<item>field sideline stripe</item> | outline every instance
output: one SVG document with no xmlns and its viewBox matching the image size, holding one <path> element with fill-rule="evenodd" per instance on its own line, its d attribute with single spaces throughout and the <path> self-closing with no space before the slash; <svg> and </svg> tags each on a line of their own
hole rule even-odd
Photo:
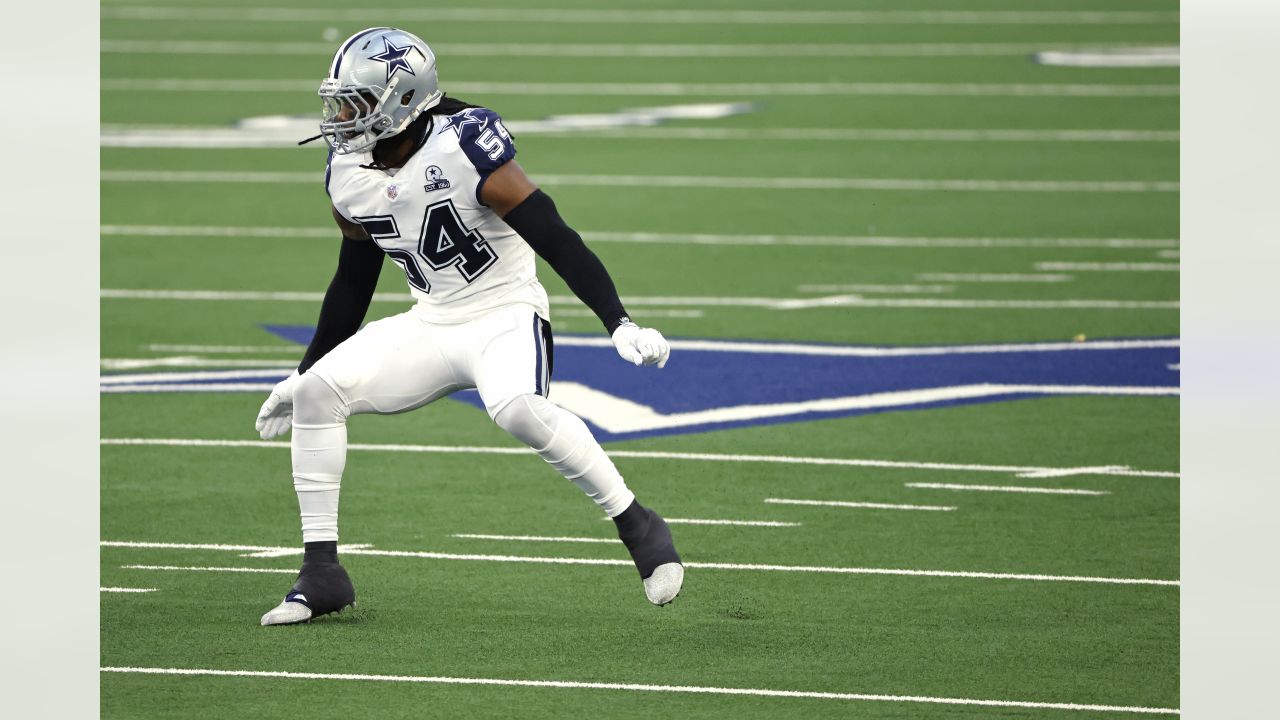
<svg viewBox="0 0 1280 720">
<path fill-rule="evenodd" d="M 973 248 L 1040 247 L 1114 248 L 1179 248 L 1179 239 L 1101 238 L 995 238 L 790 235 L 747 235 L 589 231 L 580 232 L 588 242 L 605 242 L 728 246 L 795 246 L 904 247 L 927 248 L 940 247 Z M 111 236 L 180 237 L 291 238 L 337 238 L 336 231 L 331 227 L 298 228 L 291 227 L 126 225 L 101 225 L 100 234 Z"/>
<path fill-rule="evenodd" d="M 697 461 L 816 465 L 1004 473 L 1041 473 L 1050 472 L 1073 474 L 1082 469 L 1091 474 L 1115 476 L 1165 478 L 1180 478 L 1179 472 L 1133 470 L 1127 467 L 1110 466 L 1104 470 L 1093 468 L 1057 468 L 1025 466 L 968 464 L 817 457 L 619 450 L 611 449 L 608 454 L 612 457 L 643 459 L 661 459 Z M 153 438 L 101 438 L 99 444 L 110 446 L 230 447 L 249 448 L 290 448 L 290 443 L 280 441 Z M 530 455 L 534 452 L 528 448 L 467 446 L 446 446 L 349 443 L 347 449 L 361 451 L 439 453 Z"/>
<path fill-rule="evenodd" d="M 1048 702 L 1042 702 L 877 694 L 699 686 L 548 680 L 528 680 L 493 678 L 390 675 L 183 668 L 158 668 L 101 666 L 100 671 L 106 673 L 129 673 L 161 675 L 244 677 L 325 680 L 531 687 L 536 688 L 611 690 L 639 692 L 771 697 L 857 701 L 873 701 L 1019 708 L 1176 715 L 1181 714 L 1178 708 L 1137 707 Z"/>
<path fill-rule="evenodd" d="M 872 575 L 1082 583 L 1097 584 L 1159 586 L 1180 586 L 1180 581 L 1162 579 L 1056 575 L 1035 573 L 1009 573 L 978 571 L 964 571 L 765 564 L 752 563 L 683 562 L 685 568 L 700 569 L 854 575 Z M 473 554 L 418 551 L 384 550 L 365 547 L 349 547 L 342 552 L 348 556 L 357 555 L 438 560 L 635 567 L 631 559 L 555 557 L 489 554 Z M 226 550 L 229 546 L 210 544 L 115 541 L 101 541 L 100 547 L 147 549 L 195 549 Z M 128 565 L 123 567 L 135 569 L 197 570 L 243 572 L 297 572 L 278 568 L 232 568 Z M 284 552 L 291 549 L 286 547 L 236 545 L 235 551 Z"/>
<path fill-rule="evenodd" d="M 99 587 L 100 593 L 143 593 L 156 592 L 156 588 L 142 588 L 120 587 L 104 587 Z"/>
<path fill-rule="evenodd" d="M 864 178 L 776 177 L 568 174 L 537 175 L 538 184 L 550 186 L 598 187 L 600 186 L 723 189 L 845 190 L 945 192 L 1178 192 L 1180 185 L 1175 181 L 1110 181 Z M 268 171 L 185 171 L 107 170 L 101 172 L 100 179 L 105 182 L 178 183 L 265 183 L 320 184 L 324 175 L 310 172 Z"/>
<path fill-rule="evenodd" d="M 450 81 L 448 90 L 462 94 L 522 96 L 529 95 L 548 96 L 839 96 L 1020 97 L 1102 97 L 1125 98 L 1178 97 L 1178 84 L 975 83 L 776 82 L 772 83 L 700 83 L 516 82 Z M 102 78 L 99 88 L 105 92 L 183 92 L 274 93 L 315 92 L 315 80 L 186 78 Z"/>
<path fill-rule="evenodd" d="M 1179 310 L 1180 300 L 1059 299 L 1055 300 L 958 299 L 927 297 L 864 297 L 857 295 L 836 295 L 826 297 L 800 298 L 689 296 L 685 297 L 645 296 L 627 296 L 626 303 L 633 307 L 746 307 L 782 311 L 851 307 L 1007 310 L 1116 309 L 1143 310 Z M 255 301 L 321 302 L 324 292 L 304 291 L 239 291 L 104 288 L 99 291 L 102 299 L 207 301 L 233 302 Z M 376 302 L 410 302 L 414 299 L 407 293 L 375 293 L 371 299 Z M 549 297 L 552 304 L 578 306 L 580 302 L 575 296 L 554 295 Z"/>
<path fill-rule="evenodd" d="M 631 24 L 768 24 L 845 24 L 858 25 L 881 24 L 960 24 L 1069 25 L 1178 23 L 1179 12 L 1161 11 L 1089 11 L 1067 10 L 1032 11 L 860 10 L 673 10 L 496 8 L 411 8 L 345 10 L 332 8 L 280 7 L 249 8 L 135 6 L 119 7 L 107 5 L 99 9 L 102 20 L 197 20 L 235 22 L 319 22 L 362 21 L 374 16 L 406 21 L 501 23 L 517 22 Z"/>
<path fill-rule="evenodd" d="M 1157 49 L 1177 52 L 1176 45 L 1140 42 L 1024 43 L 819 43 L 815 44 L 769 43 L 674 44 L 670 43 L 517 43 L 433 44 L 432 48 L 438 57 L 473 56 L 623 58 L 745 58 L 778 57 L 835 58 L 850 57 L 970 57 L 1031 55 L 1038 52 L 1075 52 L 1132 49 L 1143 51 Z M 207 55 L 305 55 L 330 56 L 335 49 L 332 42 L 279 41 L 159 40 L 101 39 L 99 52 L 126 54 Z"/>
</svg>

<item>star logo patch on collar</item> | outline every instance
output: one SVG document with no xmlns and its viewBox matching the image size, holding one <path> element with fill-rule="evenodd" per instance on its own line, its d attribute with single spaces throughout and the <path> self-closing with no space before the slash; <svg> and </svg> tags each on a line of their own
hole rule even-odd
<svg viewBox="0 0 1280 720">
<path fill-rule="evenodd" d="M 384 37 L 385 50 L 381 54 L 370 56 L 370 59 L 386 63 L 386 82 L 390 81 L 395 72 L 402 69 L 411 75 L 415 74 L 406 57 L 412 51 L 416 49 L 411 44 L 400 48 Z"/>
</svg>

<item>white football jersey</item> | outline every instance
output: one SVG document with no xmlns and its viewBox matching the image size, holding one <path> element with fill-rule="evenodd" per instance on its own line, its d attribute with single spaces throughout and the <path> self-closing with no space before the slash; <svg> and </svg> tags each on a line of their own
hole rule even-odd
<svg viewBox="0 0 1280 720">
<path fill-rule="evenodd" d="M 427 139 L 402 168 L 387 171 L 362 167 L 373 162 L 372 153 L 330 154 L 325 177 L 326 190 L 339 213 L 362 226 L 382 250 L 404 270 L 411 291 L 418 301 L 416 308 L 430 322 L 454 323 L 467 321 L 496 308 L 517 303 L 531 304 L 544 318 L 549 318 L 548 297 L 536 277 L 535 253 L 530 246 L 489 208 L 479 201 L 480 190 L 491 173 L 515 156 L 515 145 L 496 112 L 483 108 L 471 108 L 450 116 L 432 117 Z"/>
</svg>

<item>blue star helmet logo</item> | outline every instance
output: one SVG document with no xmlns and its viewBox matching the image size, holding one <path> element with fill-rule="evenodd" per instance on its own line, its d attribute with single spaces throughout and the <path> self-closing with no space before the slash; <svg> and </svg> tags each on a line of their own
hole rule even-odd
<svg viewBox="0 0 1280 720">
<path fill-rule="evenodd" d="M 483 128 L 487 123 L 489 119 L 476 117 L 472 115 L 474 108 L 468 108 L 448 118 L 446 128 L 454 130 L 460 138 L 463 129 L 466 125 L 475 124 Z"/>
<path fill-rule="evenodd" d="M 406 57 L 411 51 L 416 49 L 411 44 L 400 48 L 384 37 L 385 51 L 378 55 L 371 56 L 370 59 L 386 63 L 386 82 L 390 81 L 395 72 L 402 69 L 411 75 L 415 75 Z"/>
</svg>

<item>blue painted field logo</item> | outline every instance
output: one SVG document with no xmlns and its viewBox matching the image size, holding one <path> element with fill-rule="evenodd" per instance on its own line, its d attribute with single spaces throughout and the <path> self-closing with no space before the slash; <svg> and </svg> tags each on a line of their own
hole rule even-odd
<svg viewBox="0 0 1280 720">
<path fill-rule="evenodd" d="M 1179 339 L 1173 338 L 989 345 L 880 347 L 711 340 L 672 340 L 673 359 L 662 371 L 638 370 L 622 364 L 607 337 L 562 335 L 556 337 L 556 359 L 550 398 L 584 418 L 602 441 L 699 432 L 728 428 L 1061 395 L 1148 396 L 1176 397 L 1179 393 Z M 104 375 L 103 392 L 267 391 L 290 370 L 272 369 Z M 295 342 L 308 343 L 312 328 L 271 326 L 266 329 Z M 483 409 L 477 393 L 471 391 L 454 394 L 453 399 Z"/>
</svg>

